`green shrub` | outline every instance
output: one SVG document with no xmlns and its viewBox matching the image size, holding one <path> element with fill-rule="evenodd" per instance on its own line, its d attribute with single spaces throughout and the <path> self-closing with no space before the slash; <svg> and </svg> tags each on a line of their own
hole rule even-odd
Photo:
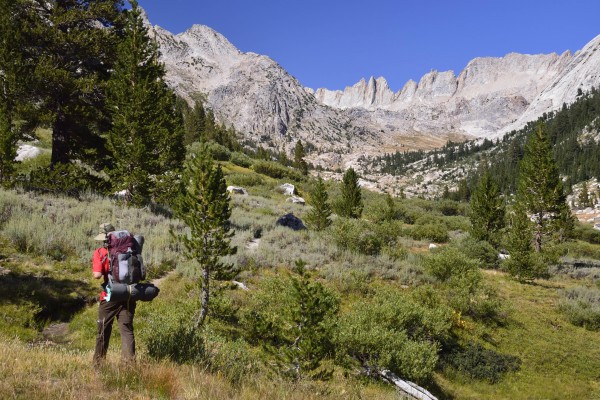
<svg viewBox="0 0 600 400">
<path fill-rule="evenodd" d="M 478 270 L 478 263 L 474 260 L 466 256 L 465 254 L 453 247 L 445 247 L 431 254 L 423 260 L 427 272 L 429 273 L 441 282 L 446 282 L 453 277 L 459 277 L 464 276 L 470 272 Z"/>
<path fill-rule="evenodd" d="M 482 282 L 483 278 L 479 266 L 479 262 L 469 257 L 454 247 L 445 247 L 424 258 L 424 264 L 426 271 L 442 283 L 442 287 L 446 293 L 448 304 L 456 311 L 479 319 L 490 320 L 498 322 L 500 315 L 501 304 L 494 291 Z"/>
<path fill-rule="evenodd" d="M 292 180 L 299 181 L 304 179 L 302 175 L 296 171 L 290 168 L 285 167 L 278 163 L 270 161 L 257 161 L 251 167 L 255 172 L 266 175 L 273 178 L 278 179 L 288 178 Z"/>
<path fill-rule="evenodd" d="M 442 214 L 442 215 L 447 216 L 454 216 L 459 215 L 461 214 L 460 203 L 450 200 L 444 200 L 440 202 L 439 201 L 438 208 Z"/>
<path fill-rule="evenodd" d="M 460 250 L 468 257 L 479 261 L 480 265 L 486 268 L 497 268 L 499 265 L 499 259 L 498 252 L 488 241 L 480 241 L 470 236 L 468 236 L 460 241 L 458 245 Z"/>
<path fill-rule="evenodd" d="M 339 218 L 334 222 L 332 230 L 333 234 L 333 240 L 339 248 L 367 255 L 375 255 L 379 254 L 383 245 L 383 241 L 378 237 L 376 233 L 369 228 L 368 224 L 362 222 L 358 220 Z"/>
<path fill-rule="evenodd" d="M 451 324 L 451 313 L 448 308 L 441 306 L 431 309 L 400 293 L 387 290 L 378 293 L 367 302 L 363 299 L 352 305 L 340 318 L 334 338 L 336 345 L 338 361 L 347 368 L 366 368 L 374 372 L 387 369 L 404 378 L 419 382 L 429 379 L 438 361 L 439 341 L 448 335 Z"/>
<path fill-rule="evenodd" d="M 110 188 L 110 182 L 97 176 L 92 174 L 82 166 L 75 164 L 57 164 L 53 166 L 33 170 L 29 175 L 23 179 L 22 185 L 25 189 L 41 193 L 48 193 L 56 195 L 66 195 L 74 197 L 78 197 L 84 193 L 90 191 L 94 191 L 98 193 L 107 193 Z"/>
<path fill-rule="evenodd" d="M 214 160 L 221 161 L 229 161 L 231 156 L 231 152 L 228 148 L 224 146 L 214 142 L 210 142 L 208 148 L 208 150 L 211 156 Z"/>
<path fill-rule="evenodd" d="M 565 248 L 567 254 L 572 258 L 583 258 L 600 260 L 600 245 L 592 244 L 585 241 L 577 240 L 564 243 L 563 245 Z"/>
<path fill-rule="evenodd" d="M 578 287 L 566 290 L 562 293 L 564 297 L 559 304 L 559 308 L 566 316 L 571 323 L 577 326 L 581 326 L 589 330 L 596 331 L 600 330 L 600 290 L 595 288 Z"/>
<path fill-rule="evenodd" d="M 208 329 L 205 334 L 206 338 L 206 361 L 211 372 L 221 374 L 234 384 L 238 384 L 248 379 L 256 374 L 260 369 L 260 358 L 248 343 L 241 339 L 232 340 L 218 335 Z"/>
<path fill-rule="evenodd" d="M 600 231 L 595 229 L 591 225 L 584 224 L 578 223 L 580 224 L 576 224 L 573 234 L 574 238 L 593 244 L 600 244 Z"/>
<path fill-rule="evenodd" d="M 247 187 L 259 186 L 265 183 L 263 178 L 261 175 L 255 174 L 231 173 L 225 177 L 228 184 L 236 186 Z"/>
<path fill-rule="evenodd" d="M 206 359 L 205 341 L 201 330 L 195 329 L 193 325 L 195 312 L 199 306 L 193 301 L 180 301 L 175 304 L 159 300 L 152 304 L 153 310 L 146 317 L 139 336 L 146 345 L 149 356 L 156 359 L 168 359 L 177 363 L 200 363 Z"/>
<path fill-rule="evenodd" d="M 294 379 L 309 378 L 325 379 L 331 377 L 331 370 L 322 367 L 322 362 L 332 354 L 333 350 L 331 339 L 339 306 L 339 300 L 334 292 L 315 280 L 306 272 L 302 261 L 297 261 L 294 274 L 285 279 L 273 278 L 264 281 L 259 291 L 253 292 L 249 307 L 242 314 L 242 323 L 249 341 L 263 346 L 271 356 L 270 365 L 280 374 Z"/>
<path fill-rule="evenodd" d="M 253 165 L 253 161 L 250 157 L 243 153 L 239 152 L 232 152 L 231 154 L 230 161 L 234 164 L 245 168 L 249 168 Z"/>
<path fill-rule="evenodd" d="M 414 225 L 409 231 L 409 236 L 416 240 L 424 240 L 426 239 L 438 243 L 444 243 L 449 241 L 449 236 L 448 231 L 446 227 L 440 224 L 427 224 L 423 225 Z"/>
<path fill-rule="evenodd" d="M 489 349 L 484 348 L 481 344 L 468 343 L 465 348 L 453 352 L 445 357 L 445 364 L 455 368 L 458 372 L 467 376 L 472 379 L 483 380 L 493 384 L 499 382 L 505 373 L 517 371 L 520 367 L 522 361 L 516 356 L 501 354 Z"/>
</svg>

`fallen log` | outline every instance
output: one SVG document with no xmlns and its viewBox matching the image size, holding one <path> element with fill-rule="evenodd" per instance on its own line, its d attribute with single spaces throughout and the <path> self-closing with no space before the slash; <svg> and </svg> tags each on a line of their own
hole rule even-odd
<svg viewBox="0 0 600 400">
<path fill-rule="evenodd" d="M 387 381 L 393 384 L 400 390 L 408 396 L 415 399 L 422 400 L 438 400 L 435 396 L 425 389 L 419 386 L 412 382 L 403 380 L 388 370 L 383 370 L 381 371 L 377 371 L 380 376 Z"/>
</svg>

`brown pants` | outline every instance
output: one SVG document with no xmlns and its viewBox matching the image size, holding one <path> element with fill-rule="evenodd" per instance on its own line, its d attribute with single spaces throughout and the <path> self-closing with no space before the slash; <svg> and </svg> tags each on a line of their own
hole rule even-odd
<svg viewBox="0 0 600 400">
<path fill-rule="evenodd" d="M 98 363 L 105 358 L 109 346 L 109 342 L 115 317 L 117 318 L 120 330 L 122 354 L 122 360 L 126 362 L 133 361 L 135 357 L 135 343 L 133 321 L 136 305 L 136 301 L 122 302 L 110 302 L 102 301 L 99 306 L 99 311 L 97 335 L 94 357 L 94 363 Z"/>
</svg>

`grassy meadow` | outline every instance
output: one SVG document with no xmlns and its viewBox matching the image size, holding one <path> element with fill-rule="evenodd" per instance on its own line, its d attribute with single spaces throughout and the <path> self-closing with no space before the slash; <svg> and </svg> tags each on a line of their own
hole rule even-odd
<svg viewBox="0 0 600 400">
<path fill-rule="evenodd" d="M 550 278 L 522 284 L 508 277 L 491 248 L 469 238 L 468 204 L 417 199 L 395 199 L 392 218 L 383 195 L 364 191 L 365 209 L 361 221 L 334 217 L 332 226 L 322 232 L 296 231 L 274 225 L 278 217 L 291 212 L 302 219 L 310 207 L 292 204 L 276 188 L 287 180 L 272 178 L 230 163 L 223 163 L 227 183 L 245 187 L 250 195 L 232 195 L 235 255 L 227 258 L 241 269 L 237 280 L 249 287 L 247 291 L 227 282 L 216 285 L 207 323 L 197 335 L 185 328 L 198 309 L 198 272 L 194 263 L 183 259 L 171 232 L 185 233 L 185 226 L 162 211 L 124 207 L 116 201 L 88 192 L 77 199 L 0 189 L 0 397 L 19 399 L 94 399 L 112 396 L 127 399 L 393 399 L 403 398 L 390 384 L 367 376 L 356 360 L 357 349 L 370 354 L 370 365 L 384 365 L 384 360 L 400 369 L 441 399 L 563 399 L 600 398 L 599 271 L 593 267 L 569 271 L 553 268 Z M 115 327 L 106 365 L 97 370 L 92 365 L 99 285 L 91 276 L 91 256 L 99 223 L 107 222 L 145 236 L 144 256 L 150 278 L 157 281 L 162 293 L 152 303 L 138 303 L 135 322 L 138 357 L 136 366 L 124 366 L 119 363 L 120 340 Z M 290 376 L 281 371 L 288 358 L 279 350 L 295 332 L 290 324 L 297 296 L 317 294 L 329 305 L 330 318 L 314 325 L 330 348 L 314 371 L 329 373 L 329 380 L 315 379 L 308 374 Z M 586 233 L 566 246 L 569 259 L 592 260 L 600 258 L 600 246 Z M 313 180 L 295 181 L 299 195 L 309 200 Z M 331 202 L 339 196 L 338 184 L 327 182 Z M 300 259 L 307 272 L 302 276 L 293 271 Z"/>
</svg>

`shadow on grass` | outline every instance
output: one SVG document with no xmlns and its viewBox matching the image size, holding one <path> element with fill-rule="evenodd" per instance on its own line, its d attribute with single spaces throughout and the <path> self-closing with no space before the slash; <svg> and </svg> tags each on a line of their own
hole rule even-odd
<svg viewBox="0 0 600 400">
<path fill-rule="evenodd" d="M 16 306 L 33 303 L 39 307 L 34 319 L 39 322 L 68 322 L 73 315 L 95 300 L 94 294 L 99 291 L 89 284 L 81 281 L 69 279 L 59 279 L 52 277 L 38 277 L 33 275 L 10 271 L 0 276 L 0 304 L 12 304 Z"/>
</svg>

